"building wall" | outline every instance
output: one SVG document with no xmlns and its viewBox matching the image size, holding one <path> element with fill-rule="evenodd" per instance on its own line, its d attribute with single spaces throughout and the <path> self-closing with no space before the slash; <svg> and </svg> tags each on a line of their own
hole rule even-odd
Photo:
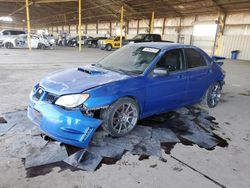
<svg viewBox="0 0 250 188">
<path fill-rule="evenodd" d="M 212 55 L 214 48 L 215 38 L 211 37 L 204 36 L 194 37 L 193 32 L 194 25 L 202 23 L 216 23 L 218 20 L 218 14 L 213 14 L 211 15 L 204 15 L 181 17 L 169 17 L 165 18 L 165 24 L 164 22 L 164 18 L 158 18 L 154 20 L 154 33 L 161 34 L 163 39 L 175 42 L 178 42 L 186 44 L 193 44 L 198 46 L 202 48 Z M 243 13 L 231 13 L 227 15 L 222 42 L 222 46 L 221 50 L 220 55 L 229 58 L 232 50 L 240 50 L 239 59 L 250 60 L 249 54 L 250 54 L 249 46 L 250 46 L 249 40 L 250 34 L 250 12 L 245 12 Z M 82 33 L 95 37 L 98 36 L 112 36 L 120 34 L 120 25 L 119 20 L 115 22 L 104 22 L 92 23 L 87 24 L 87 29 L 85 32 L 85 24 L 82 28 Z M 123 24 L 127 26 L 124 34 L 127 38 L 131 38 L 140 33 L 149 33 L 150 19 L 144 19 L 142 20 L 130 20 L 126 23 Z M 63 31 L 69 31 L 68 27 L 56 26 L 53 28 L 53 33 Z M 77 26 L 70 26 L 70 32 L 73 37 L 78 33 Z M 48 31 L 52 31 L 50 27 Z M 98 27 L 98 31 L 96 30 Z"/>
<path fill-rule="evenodd" d="M 222 41 L 222 44 L 221 55 L 226 57 L 229 58 L 231 57 L 231 51 L 235 50 L 239 50 L 238 60 L 239 59 L 246 60 L 250 60 L 250 13 L 235 13 L 237 14 L 232 14 L 227 16 L 225 29 Z"/>
</svg>

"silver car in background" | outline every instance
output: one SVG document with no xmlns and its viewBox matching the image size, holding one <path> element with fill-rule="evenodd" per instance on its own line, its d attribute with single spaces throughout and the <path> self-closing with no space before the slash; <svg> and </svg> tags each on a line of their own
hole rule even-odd
<svg viewBox="0 0 250 188">
<path fill-rule="evenodd" d="M 3 46 L 8 49 L 17 48 L 28 48 L 28 43 L 27 34 L 22 34 L 18 36 L 13 38 L 14 37 L 7 38 L 3 40 Z M 40 49 L 46 49 L 52 45 L 48 42 L 48 40 L 38 35 L 32 34 L 31 35 L 31 48 Z"/>
<path fill-rule="evenodd" d="M 21 34 L 25 34 L 26 32 L 22 30 L 11 30 L 5 29 L 7 30 L 1 30 L 0 33 L 0 47 L 3 47 L 3 41 L 10 38 L 15 38 L 19 35 Z"/>
</svg>

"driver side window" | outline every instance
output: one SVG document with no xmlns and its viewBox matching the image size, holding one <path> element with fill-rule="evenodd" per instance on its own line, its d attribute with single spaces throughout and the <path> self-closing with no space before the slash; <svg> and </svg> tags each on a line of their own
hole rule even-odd
<svg viewBox="0 0 250 188">
<path fill-rule="evenodd" d="M 162 68 L 168 70 L 169 72 L 173 72 L 183 70 L 184 68 L 184 61 L 183 54 L 181 49 L 173 49 L 175 50 L 170 50 L 165 53 L 161 58 L 159 62 L 156 64 L 156 68 Z"/>
</svg>

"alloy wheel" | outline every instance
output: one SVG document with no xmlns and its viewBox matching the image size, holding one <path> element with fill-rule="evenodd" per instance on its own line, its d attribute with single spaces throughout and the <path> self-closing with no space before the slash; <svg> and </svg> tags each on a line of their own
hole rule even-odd
<svg viewBox="0 0 250 188">
<path fill-rule="evenodd" d="M 211 106 L 216 106 L 218 103 L 220 99 L 221 95 L 221 89 L 219 85 L 217 84 L 215 85 L 214 86 L 212 90 L 209 98 Z"/>
<path fill-rule="evenodd" d="M 138 113 L 137 109 L 133 104 L 129 103 L 124 103 L 121 105 L 114 111 L 113 116 L 111 121 L 112 123 L 113 130 L 119 134 L 125 134 L 131 130 L 133 129 L 137 122 L 138 118 Z"/>
</svg>

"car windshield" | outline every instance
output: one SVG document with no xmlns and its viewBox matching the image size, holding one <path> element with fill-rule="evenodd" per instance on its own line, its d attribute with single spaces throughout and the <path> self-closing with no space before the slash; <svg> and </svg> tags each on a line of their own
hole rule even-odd
<svg viewBox="0 0 250 188">
<path fill-rule="evenodd" d="M 139 40 L 144 38 L 145 36 L 145 34 L 138 34 L 140 35 L 136 35 L 133 39 L 134 39 L 138 40 L 139 38 Z"/>
<path fill-rule="evenodd" d="M 148 47 L 132 46 L 126 46 L 116 51 L 100 61 L 97 65 L 105 69 L 120 72 L 127 74 L 142 74 L 145 70 L 151 63 L 160 51 L 160 49 Z"/>
</svg>

